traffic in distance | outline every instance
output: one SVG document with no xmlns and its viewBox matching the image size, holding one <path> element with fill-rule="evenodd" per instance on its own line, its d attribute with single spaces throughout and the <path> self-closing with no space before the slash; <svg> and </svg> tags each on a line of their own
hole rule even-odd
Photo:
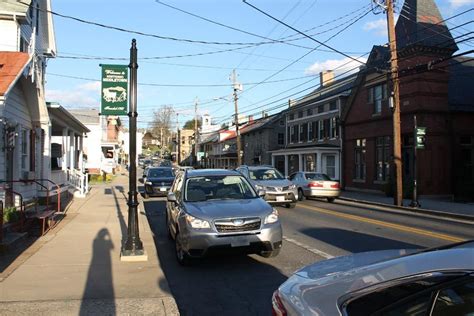
<svg viewBox="0 0 474 316">
<path fill-rule="evenodd" d="M 139 163 L 144 169 L 141 181 L 144 185 L 142 197 L 166 196 L 165 220 L 168 237 L 174 244 L 175 256 L 178 263 L 191 268 L 203 258 L 211 256 L 225 256 L 229 254 L 257 254 L 267 259 L 278 256 L 284 244 L 284 232 L 277 207 L 292 209 L 301 201 L 315 199 L 332 203 L 340 196 L 339 182 L 333 180 L 326 174 L 311 172 L 295 172 L 286 178 L 273 166 L 239 166 L 235 170 L 215 169 L 199 169 L 177 166 L 166 160 L 141 159 Z M 341 256 L 312 263 L 297 270 L 272 293 L 271 306 L 273 315 L 471 315 L 474 311 L 474 241 L 464 241 L 430 249 L 387 249 Z"/>
</svg>

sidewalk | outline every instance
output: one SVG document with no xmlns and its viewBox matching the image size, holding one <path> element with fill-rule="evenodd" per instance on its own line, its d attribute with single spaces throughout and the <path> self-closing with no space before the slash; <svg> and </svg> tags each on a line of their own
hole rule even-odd
<svg viewBox="0 0 474 316">
<path fill-rule="evenodd" d="M 126 238 L 128 220 L 126 198 L 128 190 L 128 177 L 120 175 L 110 184 L 95 185 L 86 199 L 75 199 L 63 221 L 57 227 L 42 238 L 47 240 L 42 247 L 22 264 L 0 284 L 0 315 L 114 315 L 118 314 L 137 315 L 149 314 L 158 315 L 179 315 L 178 310 L 159 262 L 151 231 L 144 212 L 139 213 L 140 236 L 148 256 L 148 262 L 120 262 L 120 252 L 122 243 Z"/>
<path fill-rule="evenodd" d="M 406 210 L 415 211 L 422 213 L 428 213 L 432 215 L 437 215 L 462 219 L 474 220 L 474 203 L 459 203 L 441 199 L 431 199 L 423 197 L 419 199 L 420 207 L 415 209 L 409 206 L 412 200 L 408 199 L 404 199 L 402 209 Z M 342 191 L 340 198 L 342 200 L 360 203 L 384 206 L 393 208 L 393 197 L 388 197 L 382 194 L 351 191 Z"/>
</svg>

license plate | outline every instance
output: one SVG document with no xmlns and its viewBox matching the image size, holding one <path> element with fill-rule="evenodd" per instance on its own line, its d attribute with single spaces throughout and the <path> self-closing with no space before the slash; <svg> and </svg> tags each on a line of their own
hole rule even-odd
<svg viewBox="0 0 474 316">
<path fill-rule="evenodd" d="M 276 201 L 279 202 L 285 201 L 285 197 L 283 196 L 276 196 Z"/>
<path fill-rule="evenodd" d="M 166 188 L 160 188 L 160 191 L 164 192 L 165 190 L 166 192 Z"/>
<path fill-rule="evenodd" d="M 245 237 L 232 237 L 231 243 L 231 247 L 237 247 L 248 246 L 250 244 L 249 240 Z"/>
</svg>

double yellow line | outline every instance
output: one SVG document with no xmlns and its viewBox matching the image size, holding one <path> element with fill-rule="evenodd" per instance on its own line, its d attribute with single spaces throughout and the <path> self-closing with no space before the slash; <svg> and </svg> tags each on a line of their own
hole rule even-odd
<svg viewBox="0 0 474 316">
<path fill-rule="evenodd" d="M 445 234 L 430 231 L 406 226 L 387 222 L 378 220 L 371 219 L 360 216 L 342 213 L 321 208 L 307 205 L 300 203 L 297 206 L 307 209 L 337 217 L 371 224 L 393 229 L 410 233 L 421 235 L 448 241 L 453 242 L 459 242 L 464 241 L 464 239 Z"/>
</svg>

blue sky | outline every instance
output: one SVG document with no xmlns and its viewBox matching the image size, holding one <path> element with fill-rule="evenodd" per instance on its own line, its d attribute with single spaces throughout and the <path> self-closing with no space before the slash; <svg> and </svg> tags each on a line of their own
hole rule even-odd
<svg viewBox="0 0 474 316">
<path fill-rule="evenodd" d="M 52 0 L 52 11 L 103 24 L 165 37 L 172 37 L 180 40 L 169 40 L 127 33 L 86 24 L 56 16 L 54 20 L 58 57 L 49 61 L 47 72 L 47 100 L 57 101 L 67 108 L 99 108 L 100 96 L 100 63 L 127 64 L 132 37 L 137 39 L 139 63 L 138 76 L 138 93 L 139 127 L 146 127 L 152 119 L 153 111 L 165 105 L 173 105 L 179 114 L 180 125 L 194 117 L 194 99 L 199 98 L 198 114 L 210 113 L 218 124 L 230 121 L 234 106 L 230 99 L 232 88 L 229 78 L 233 68 L 237 71 L 238 79 L 243 85 L 243 91 L 239 98 L 239 112 L 258 118 L 262 110 L 268 110 L 279 106 L 283 109 L 289 98 L 296 98 L 309 92 L 318 85 L 320 70 L 333 69 L 351 60 L 344 56 L 333 52 L 316 50 L 292 65 L 288 66 L 318 45 L 313 41 L 306 38 L 288 43 L 294 44 L 275 43 L 260 45 L 233 45 L 237 43 L 269 42 L 268 40 L 213 24 L 170 8 L 153 0 Z M 363 16 L 370 8 L 370 0 L 335 1 L 331 0 L 249 0 L 257 7 L 300 30 L 314 29 L 306 32 L 323 42 L 352 22 L 359 18 L 357 22 L 326 43 L 356 59 L 369 51 L 373 45 L 380 45 L 388 42 L 384 15 L 371 12 Z M 239 0 L 163 0 L 162 2 L 186 11 L 246 32 L 273 39 L 293 36 L 295 32 L 261 14 Z M 474 7 L 474 0 L 436 0 L 442 16 L 446 18 Z M 447 26 L 451 28 L 473 19 L 473 11 L 449 21 Z M 455 31 L 454 36 L 473 31 L 473 23 Z M 354 61 L 336 71 L 340 73 L 356 67 L 358 63 Z M 460 44 L 460 52 L 472 49 L 472 45 Z M 191 43 L 182 40 L 213 42 L 220 44 Z M 108 60 L 101 57 L 125 58 L 125 60 Z M 222 53 L 207 53 L 239 48 L 239 49 Z M 204 54 L 185 58 L 176 56 Z M 401 0 L 396 3 L 400 9 L 402 4 Z M 270 77 L 265 83 L 260 83 Z"/>
</svg>

